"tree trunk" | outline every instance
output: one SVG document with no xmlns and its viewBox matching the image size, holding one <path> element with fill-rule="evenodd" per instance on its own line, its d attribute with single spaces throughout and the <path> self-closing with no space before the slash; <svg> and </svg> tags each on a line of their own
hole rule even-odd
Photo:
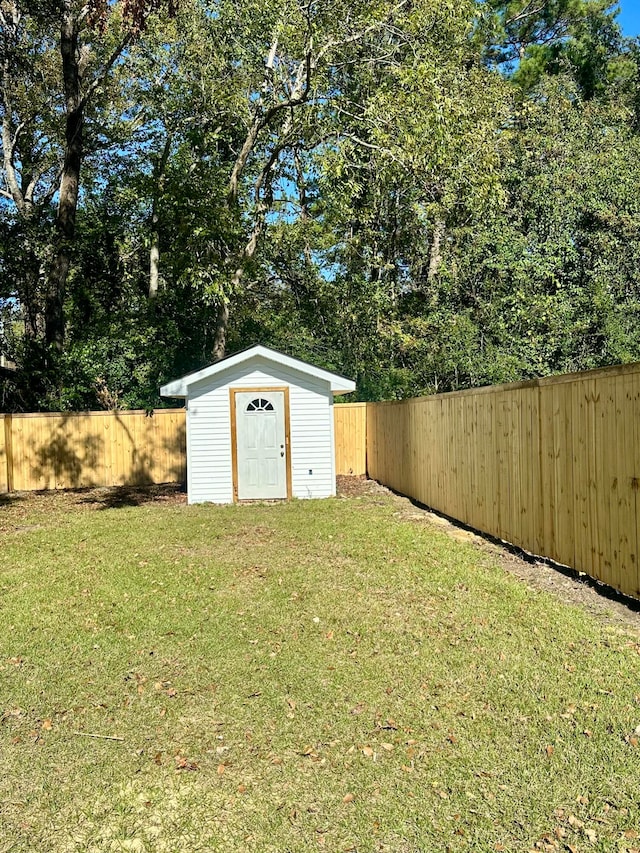
<svg viewBox="0 0 640 853">
<path fill-rule="evenodd" d="M 298 64 L 287 97 L 265 109 L 264 103 L 272 82 L 272 76 L 277 54 L 278 40 L 274 37 L 265 66 L 265 76 L 260 96 L 254 105 L 252 120 L 232 170 L 227 187 L 227 207 L 231 212 L 236 208 L 240 180 L 262 130 L 267 127 L 275 116 L 286 110 L 287 114 L 273 147 L 256 179 L 253 190 L 255 203 L 253 228 L 245 245 L 237 254 L 229 259 L 228 270 L 235 270 L 231 276 L 228 297 L 237 293 L 243 277 L 245 264 L 254 256 L 260 239 L 264 231 L 267 214 L 273 202 L 270 181 L 279 156 L 287 143 L 293 124 L 293 110 L 306 103 L 310 94 L 311 77 L 314 66 L 312 60 L 312 41 L 306 46 L 304 59 Z M 218 314 L 212 352 L 213 361 L 217 361 L 224 357 L 226 348 L 226 335 L 230 317 L 229 298 L 221 304 Z"/>
<path fill-rule="evenodd" d="M 444 220 L 438 219 L 435 223 L 430 250 L 429 265 L 427 275 L 427 282 L 430 287 L 432 285 L 439 271 L 442 255 L 442 240 L 444 239 L 446 226 Z"/>
<path fill-rule="evenodd" d="M 60 49 L 62 60 L 66 112 L 65 129 L 65 151 L 59 190 L 59 200 L 56 218 L 56 236 L 53 262 L 48 275 L 45 310 L 46 342 L 61 352 L 64 342 L 65 329 L 64 302 L 66 286 L 70 266 L 72 244 L 74 240 L 83 148 L 84 107 L 81 91 L 81 73 L 78 46 L 78 27 L 71 0 L 65 0 L 62 13 Z"/>
<path fill-rule="evenodd" d="M 156 297 L 159 286 L 159 250 L 160 236 L 158 227 L 159 217 L 158 210 L 164 187 L 166 168 L 170 152 L 172 137 L 168 132 L 160 159 L 157 164 L 155 171 L 154 180 L 151 225 L 151 240 L 149 264 L 149 285 L 148 296 L 151 301 Z"/>
<path fill-rule="evenodd" d="M 229 319 L 229 305 L 225 301 L 219 308 L 216 326 L 214 341 L 212 349 L 212 358 L 214 362 L 219 361 L 225 357 L 226 349 L 226 335 Z"/>
</svg>

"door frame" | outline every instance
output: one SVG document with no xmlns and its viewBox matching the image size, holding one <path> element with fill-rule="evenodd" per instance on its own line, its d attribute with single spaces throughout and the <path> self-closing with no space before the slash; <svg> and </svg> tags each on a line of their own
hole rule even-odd
<svg viewBox="0 0 640 853">
<path fill-rule="evenodd" d="M 285 457 L 286 467 L 286 481 L 287 501 L 292 499 L 292 482 L 290 428 L 290 413 L 289 386 L 255 386 L 253 387 L 235 387 L 229 389 L 230 403 L 231 447 L 232 473 L 233 503 L 240 502 L 238 495 L 238 468 L 237 435 L 236 394 L 241 393 L 254 393 L 258 395 L 263 392 L 284 392 Z"/>
</svg>

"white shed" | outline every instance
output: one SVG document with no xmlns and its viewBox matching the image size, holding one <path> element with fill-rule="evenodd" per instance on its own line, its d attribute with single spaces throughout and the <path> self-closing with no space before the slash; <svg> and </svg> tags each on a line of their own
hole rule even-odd
<svg viewBox="0 0 640 853">
<path fill-rule="evenodd" d="M 205 502 L 226 503 L 245 500 L 328 497 L 335 494 L 335 470 L 333 396 L 355 391 L 355 382 L 263 346 L 254 346 L 162 386 L 160 393 L 163 397 L 185 398 L 187 411 L 187 483 L 189 503 Z"/>
</svg>

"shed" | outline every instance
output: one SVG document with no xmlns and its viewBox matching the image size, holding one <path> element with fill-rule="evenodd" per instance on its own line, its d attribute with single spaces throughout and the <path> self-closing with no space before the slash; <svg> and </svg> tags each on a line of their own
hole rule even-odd
<svg viewBox="0 0 640 853">
<path fill-rule="evenodd" d="M 189 503 L 205 502 L 226 503 L 247 500 L 329 497 L 335 494 L 335 470 L 333 396 L 355 391 L 355 382 L 264 346 L 254 346 L 162 386 L 161 396 L 185 399 L 187 412 L 187 486 Z"/>
</svg>

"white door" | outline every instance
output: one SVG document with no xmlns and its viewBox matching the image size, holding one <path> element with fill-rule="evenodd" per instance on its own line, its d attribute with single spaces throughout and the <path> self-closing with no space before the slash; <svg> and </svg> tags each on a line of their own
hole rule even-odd
<svg viewBox="0 0 640 853">
<path fill-rule="evenodd" d="M 238 500 L 287 498 L 287 456 L 285 418 L 285 391 L 258 390 L 235 392 L 237 474 Z"/>
</svg>

